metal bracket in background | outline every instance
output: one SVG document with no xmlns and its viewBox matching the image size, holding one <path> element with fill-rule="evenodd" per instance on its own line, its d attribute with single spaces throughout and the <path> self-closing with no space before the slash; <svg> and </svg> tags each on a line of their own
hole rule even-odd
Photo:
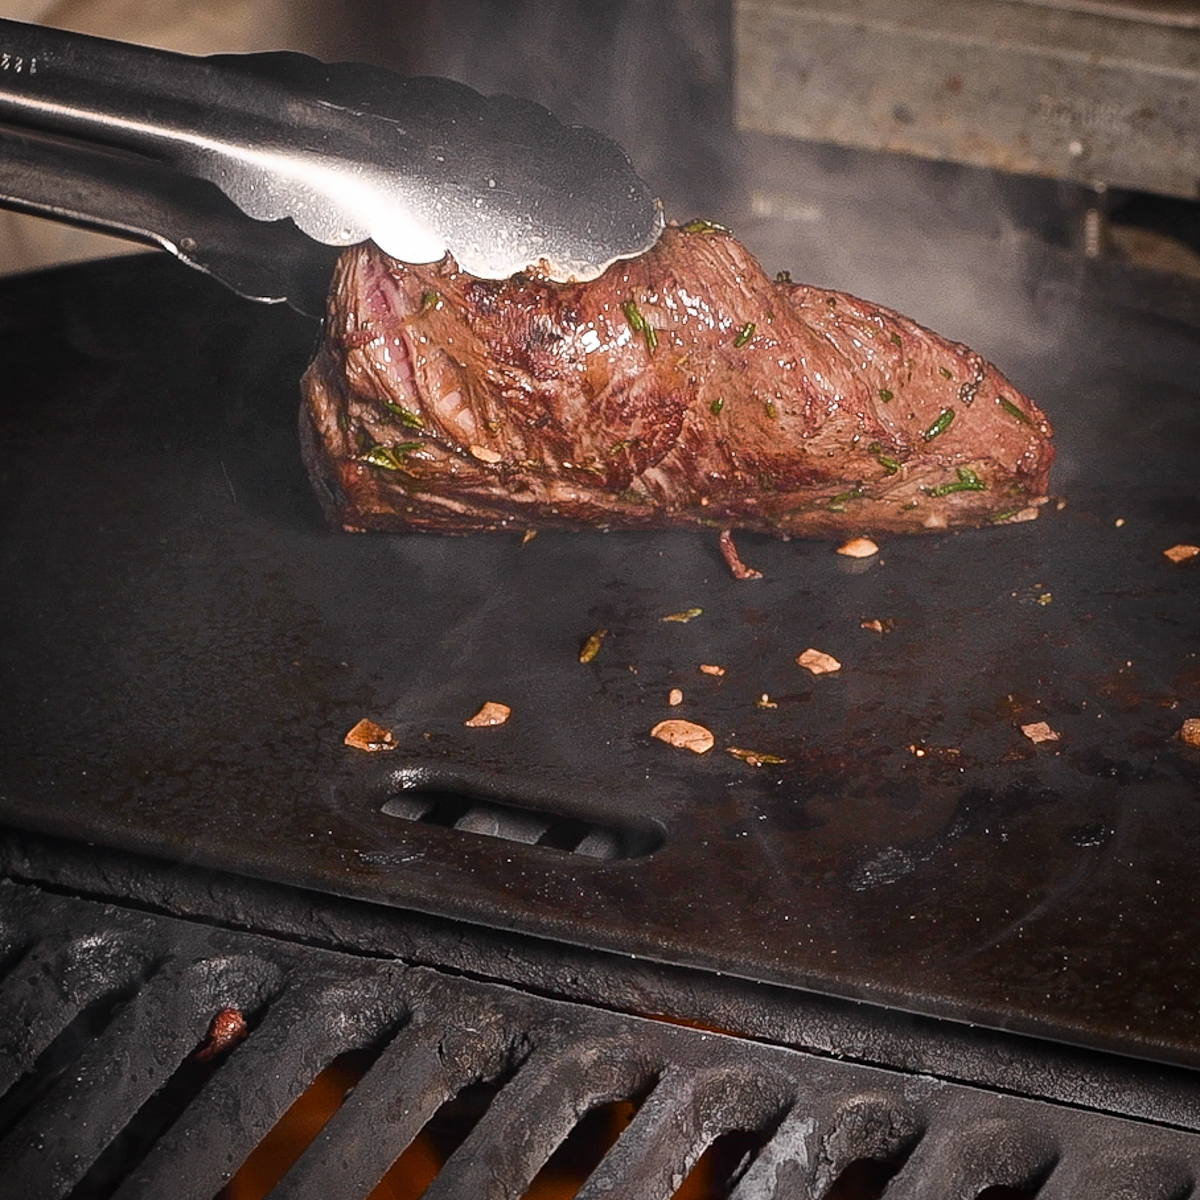
<svg viewBox="0 0 1200 1200">
<path fill-rule="evenodd" d="M 1200 181 L 1200 20 L 1194 4 L 1159 0 L 978 0 L 969 7 L 941 0 L 735 0 L 735 121 L 745 130 L 1060 179 L 1195 199 Z"/>
</svg>

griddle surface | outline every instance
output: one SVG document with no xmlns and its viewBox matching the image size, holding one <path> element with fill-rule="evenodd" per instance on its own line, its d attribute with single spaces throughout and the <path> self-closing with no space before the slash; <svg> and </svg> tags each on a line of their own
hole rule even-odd
<svg viewBox="0 0 1200 1200">
<path fill-rule="evenodd" d="M 1056 420 L 1061 464 L 1054 482 L 1068 504 L 1033 523 L 885 542 L 878 559 L 855 567 L 826 544 L 739 539 L 744 557 L 767 575 L 753 585 L 729 579 L 713 539 L 687 535 L 437 536 L 346 536 L 323 529 L 297 454 L 297 384 L 317 331 L 288 312 L 249 305 L 165 259 L 148 256 L 10 280 L 0 288 L 0 563 L 0 818 L 18 826 L 547 937 L 1200 1065 L 1197 988 L 1200 755 L 1175 737 L 1186 716 L 1200 716 L 1200 562 L 1173 566 L 1161 550 L 1200 539 L 1200 357 L 1191 331 L 1125 311 L 1079 315 L 1068 343 L 1018 361 L 982 345 Z M 441 787 L 598 823 L 663 831 L 655 853 L 613 862 L 396 819 L 380 811 L 399 784 L 423 775 Z M 700 758 L 650 739 L 649 728 L 668 715 L 699 720 L 716 734 L 716 750 Z M 395 752 L 365 755 L 342 745 L 343 734 L 364 715 L 395 731 Z M 513 706 L 506 726 L 468 730 L 462 722 L 489 698 Z M 844 669 L 817 679 L 793 663 L 808 646 L 836 655 Z M 786 765 L 753 768 L 724 752 L 731 745 L 785 757 Z M 1062 738 L 1036 747 L 1018 727 L 1045 719 Z M 594 662 L 579 664 L 580 644 L 599 627 L 609 632 Z M 687 624 L 660 618 L 693 606 L 705 611 Z M 882 636 L 860 626 L 869 618 L 893 623 Z"/>
</svg>

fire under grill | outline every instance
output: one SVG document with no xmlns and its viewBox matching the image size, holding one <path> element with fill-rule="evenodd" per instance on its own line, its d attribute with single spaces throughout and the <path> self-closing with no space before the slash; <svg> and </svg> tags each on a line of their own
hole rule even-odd
<svg viewBox="0 0 1200 1200">
<path fill-rule="evenodd" d="M 357 1054 L 354 1086 L 271 1192 L 273 1200 L 367 1197 L 428 1127 L 457 1100 L 463 1130 L 422 1193 L 426 1197 L 522 1197 L 589 1115 L 606 1109 L 620 1127 L 576 1194 L 581 1198 L 672 1198 L 708 1151 L 707 1194 L 742 1198 L 860 1195 L 948 1200 L 1003 1197 L 1176 1200 L 1192 1195 L 1200 1164 L 1200 1134 L 903 1072 L 835 1060 L 763 1042 L 540 996 L 391 959 L 340 952 L 44 891 L 9 881 L 0 886 L 5 969 L 0 988 L 0 1165 L 6 1194 L 25 1198 L 148 1197 L 212 1200 L 324 1069 Z M 223 1048 L 212 1034 L 233 1011 L 245 1019 L 245 1035 Z M 849 1178 L 872 1190 L 846 1191 Z"/>
</svg>

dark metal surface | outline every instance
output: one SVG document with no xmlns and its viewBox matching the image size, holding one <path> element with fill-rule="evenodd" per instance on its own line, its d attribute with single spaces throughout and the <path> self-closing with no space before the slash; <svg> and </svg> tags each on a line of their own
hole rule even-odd
<svg viewBox="0 0 1200 1200">
<path fill-rule="evenodd" d="M 105 165 L 131 191 L 145 180 L 145 161 L 218 186 L 248 217 L 264 221 L 290 220 L 316 241 L 342 247 L 370 240 L 404 262 L 435 262 L 449 251 L 466 270 L 498 280 L 540 264 L 556 279 L 593 279 L 615 260 L 640 254 L 653 244 L 662 228 L 660 207 L 619 146 L 590 128 L 563 125 L 541 106 L 509 96 L 486 96 L 450 79 L 400 77 L 382 68 L 363 64 L 326 64 L 294 52 L 200 58 L 0 18 L 0 122 L 134 155 L 129 174 L 121 176 L 122 157 Z M 59 203 L 41 201 L 45 183 L 28 170 L 5 175 L 0 196 L 60 218 L 70 215 Z M 84 215 L 122 234 L 129 218 L 111 189 L 101 188 Z M 87 155 L 56 160 L 52 171 L 91 167 Z"/>
<path fill-rule="evenodd" d="M 27 1200 L 62 1197 L 212 1197 L 323 1069 L 347 1051 L 359 1051 L 358 1080 L 271 1194 L 276 1199 L 354 1200 L 367 1194 L 446 1103 L 485 1082 L 490 1096 L 423 1195 L 480 1199 L 520 1196 L 588 1112 L 620 1101 L 633 1115 L 577 1195 L 667 1200 L 716 1140 L 732 1134 L 740 1149 L 707 1192 L 748 1200 L 824 1194 L 851 1164 L 866 1159 L 885 1169 L 886 1197 L 974 1198 L 989 1187 L 1018 1188 L 1026 1196 L 1180 1200 L 1191 1193 L 1200 1164 L 1200 1136 L 1166 1127 L 822 1058 L 766 1044 L 547 999 L 390 960 L 366 959 L 44 893 L 7 882 L 0 886 L 0 929 L 8 964 L 0 983 L 0 1157 L 7 1189 Z M 245 1015 L 249 1036 L 220 1055 L 198 1058 L 215 1015 L 231 1007 Z"/>
<path fill-rule="evenodd" d="M 0 598 L 0 814 L 15 825 L 560 940 L 1191 1064 L 1200 1062 L 1195 1020 L 1200 757 L 1174 737 L 1186 715 L 1200 715 L 1196 565 L 1171 565 L 1161 549 L 1200 538 L 1195 456 L 1200 440 L 1194 332 L 1126 311 L 1079 317 L 1069 341 L 1005 369 L 1037 395 L 1058 424 L 1065 508 L 1033 524 L 887 543 L 879 559 L 856 571 L 824 545 L 746 540 L 743 552 L 768 578 L 752 586 L 728 579 L 713 544 L 696 537 L 544 535 L 521 548 L 516 538 L 344 537 L 323 531 L 295 452 L 295 385 L 315 330 L 282 310 L 256 310 L 160 261 L 138 260 L 11 281 L 2 292 L 4 402 Z M 415 784 L 506 808 L 660 839 L 657 850 L 608 859 L 391 817 L 382 807 Z M 701 759 L 649 739 L 650 726 L 671 714 L 712 727 L 718 749 Z M 343 733 L 363 715 L 394 729 L 399 749 L 371 756 L 342 746 Z M 842 659 L 838 675 L 814 679 L 792 662 L 809 645 Z M 507 725 L 475 731 L 461 724 L 488 698 L 513 705 Z M 755 769 L 723 753 L 728 744 L 784 756 L 786 765 Z M 1017 727 L 1044 718 L 1063 738 L 1035 748 Z M 581 640 L 600 626 L 609 634 L 594 663 L 578 663 Z M 660 618 L 695 605 L 705 612 L 685 625 Z M 895 622 L 883 636 L 861 628 L 864 617 Z M 664 703 L 671 686 L 687 695 L 679 710 Z M 699 663 L 723 664 L 723 678 L 700 674 Z"/>
</svg>

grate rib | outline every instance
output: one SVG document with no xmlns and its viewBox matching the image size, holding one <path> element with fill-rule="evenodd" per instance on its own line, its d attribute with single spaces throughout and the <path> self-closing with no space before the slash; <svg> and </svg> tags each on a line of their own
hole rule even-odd
<svg viewBox="0 0 1200 1200">
<path fill-rule="evenodd" d="M 389 981 L 386 971 L 351 981 L 317 975 L 292 986 L 268 1010 L 259 1028 L 223 1063 L 182 1118 L 160 1140 L 117 1192 L 113 1200 L 155 1200 L 168 1195 L 174 1200 L 210 1200 L 316 1076 L 338 1053 L 367 1044 L 398 1014 L 386 1001 Z"/>
<path fill-rule="evenodd" d="M 1059 1157 L 1054 1139 L 1045 1129 L 991 1115 L 988 1097 L 976 1105 L 957 1097 L 954 1105 L 924 1138 L 890 1184 L 886 1194 L 889 1200 L 973 1200 L 989 1186 L 1026 1190 L 1036 1187 L 1049 1173 Z"/>
<path fill-rule="evenodd" d="M 833 1106 L 805 1095 L 786 1115 L 773 1136 L 751 1164 L 731 1194 L 730 1200 L 768 1200 L 772 1197 L 822 1195 L 847 1165 L 860 1155 L 846 1149 L 831 1158 L 827 1145 L 829 1131 L 835 1126 Z"/>
<path fill-rule="evenodd" d="M 599 1040 L 590 1044 L 551 1037 L 540 1038 L 537 1050 L 524 1062 L 426 1192 L 422 1200 L 460 1200 L 464 1197 L 522 1197 L 543 1165 L 588 1109 L 637 1094 L 646 1084 L 651 1070 L 625 1038 Z"/>
<path fill-rule="evenodd" d="M 0 1036 L 0 1095 L 7 1091 L 84 1008 L 105 996 L 127 990 L 144 974 L 147 957 L 128 939 L 119 937 L 92 936 L 74 939 L 57 950 L 45 943 L 33 946 L 0 983 L 0 1010 L 7 1014 Z"/>
<path fill-rule="evenodd" d="M 136 1112 L 166 1081 L 205 1034 L 212 1011 L 209 963 L 175 961 L 167 963 L 119 1013 L 103 1036 L 84 1050 L 74 1069 L 60 1080 L 43 1103 L 18 1124 L 0 1146 L 0 1169 L 12 1194 L 29 1200 L 57 1198 L 69 1192 Z"/>
<path fill-rule="evenodd" d="M 737 1062 L 725 1062 L 727 1047 L 719 1043 L 713 1045 L 715 1060 L 697 1069 L 694 1064 L 676 1066 L 665 1072 L 639 1112 L 577 1195 L 577 1200 L 667 1200 L 674 1195 L 708 1146 L 726 1131 L 759 1128 L 778 1113 L 783 1102 L 781 1085 L 766 1072 L 749 1077 Z"/>
<path fill-rule="evenodd" d="M 1194 1172 L 1185 1163 L 1150 1152 L 1128 1137 L 1118 1137 L 1115 1144 L 1110 1142 L 1089 1147 L 1087 1153 L 1079 1153 L 1084 1147 L 1076 1147 L 1076 1152 L 1065 1156 L 1037 1194 L 1039 1200 L 1154 1200 L 1183 1200 L 1194 1195 Z"/>
<path fill-rule="evenodd" d="M 577 1195 L 576 1200 L 670 1200 L 704 1149 L 698 1142 L 692 1083 L 686 1071 L 677 1069 L 665 1073 L 624 1132 Z"/>
<path fill-rule="evenodd" d="M 440 1005 L 427 1003 L 392 1041 L 273 1192 L 270 1200 L 358 1200 L 376 1186 L 441 1105 L 468 1084 L 500 1072 L 509 1053 L 510 1034 L 500 1016 L 474 990 Z"/>
</svg>

